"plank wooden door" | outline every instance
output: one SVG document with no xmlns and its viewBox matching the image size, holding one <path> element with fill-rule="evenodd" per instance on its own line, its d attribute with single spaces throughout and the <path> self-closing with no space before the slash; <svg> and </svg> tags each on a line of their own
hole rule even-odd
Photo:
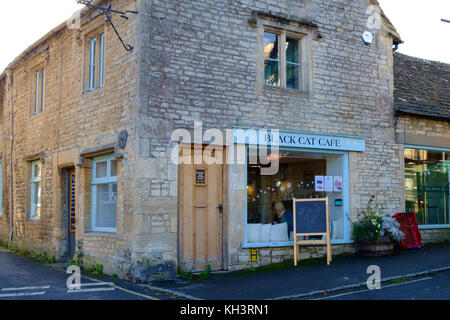
<svg viewBox="0 0 450 320">
<path fill-rule="evenodd" d="M 182 269 L 188 271 L 204 271 L 209 264 L 212 270 L 223 270 L 223 239 L 224 203 L 224 164 L 211 164 L 194 162 L 194 157 L 201 159 L 200 153 L 202 148 L 194 149 L 189 146 L 180 148 L 180 157 L 184 159 L 191 158 L 190 164 L 183 163 L 179 165 L 179 262 Z M 218 159 L 222 159 L 223 163 L 224 149 L 215 150 L 210 154 Z M 182 151 L 187 148 L 190 150 Z"/>
</svg>

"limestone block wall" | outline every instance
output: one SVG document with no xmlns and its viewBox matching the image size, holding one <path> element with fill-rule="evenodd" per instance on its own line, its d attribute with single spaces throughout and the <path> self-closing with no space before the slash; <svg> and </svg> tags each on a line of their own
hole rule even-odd
<svg viewBox="0 0 450 320">
<path fill-rule="evenodd" d="M 45 251 L 62 259 L 67 252 L 67 218 L 65 198 L 65 169 L 70 167 L 76 170 L 76 210 L 77 226 L 76 239 L 82 241 L 86 263 L 103 263 L 105 272 L 128 276 L 132 273 L 131 248 L 136 211 L 135 202 L 138 185 L 135 168 L 137 159 L 135 137 L 135 120 L 139 104 L 138 89 L 138 50 L 127 52 L 122 46 L 111 26 L 93 10 L 88 10 L 82 17 L 81 30 L 62 28 L 52 34 L 34 48 L 30 50 L 10 68 L 11 76 L 5 78 L 6 86 L 2 112 L 1 136 L 6 137 L 13 136 L 13 149 L 10 153 L 10 140 L 2 138 L 0 154 L 3 160 L 3 193 L 4 215 L 0 217 L 0 241 L 7 241 L 9 234 L 10 197 L 9 186 L 10 177 L 9 172 L 12 166 L 14 214 L 14 245 L 38 252 Z M 91 231 L 90 180 L 91 170 L 90 161 L 96 154 L 102 154 L 102 150 L 116 154 L 119 163 L 117 213 L 117 232 L 113 235 Z M 104 70 L 104 86 L 89 92 L 84 91 L 85 40 L 83 31 L 102 25 L 105 31 Z M 32 222 L 28 217 L 29 195 L 29 162 L 37 157 L 43 161 L 41 184 L 41 219 Z M 45 110 L 34 115 L 30 112 L 32 104 L 30 85 L 32 78 L 31 67 L 37 64 L 44 64 L 46 69 Z M 113 19 L 116 27 L 125 41 L 139 47 L 136 29 L 138 16 L 130 15 L 129 19 Z M 116 0 L 112 6 L 119 10 L 136 10 L 138 2 L 129 0 Z M 124 149 L 117 148 L 118 135 L 121 130 L 128 130 L 128 143 Z M 9 79 L 13 82 L 11 91 L 9 85 Z"/>
<path fill-rule="evenodd" d="M 392 39 L 384 30 L 373 30 L 375 42 L 370 46 L 362 45 L 361 34 L 367 27 L 369 1 L 321 1 L 259 0 L 219 2 L 211 0 L 197 1 L 155 1 L 141 2 L 140 29 L 146 32 L 141 32 L 140 86 L 141 100 L 137 130 L 140 157 L 157 163 L 162 171 L 150 178 L 148 190 L 154 181 L 161 182 L 161 194 L 156 186 L 152 195 L 144 200 L 141 205 L 151 207 L 155 204 L 162 204 L 164 213 L 175 221 L 177 196 L 167 196 L 173 189 L 170 183 L 175 181 L 166 178 L 172 149 L 171 134 L 177 128 L 193 129 L 195 120 L 202 122 L 204 130 L 215 128 L 223 130 L 237 126 L 255 128 L 273 128 L 282 130 L 365 137 L 367 150 L 362 153 L 350 152 L 350 216 L 354 217 L 366 207 L 371 195 L 391 213 L 399 212 L 403 205 L 403 174 L 401 168 L 400 146 L 396 143 L 393 112 Z M 290 16 L 300 20 L 313 16 L 322 38 L 312 41 L 308 53 L 311 58 L 312 73 L 307 81 L 311 81 L 308 92 L 263 86 L 258 80 L 258 30 L 253 22 L 253 11 L 261 11 L 273 16 Z M 244 238 L 245 210 L 243 191 L 245 185 L 234 181 L 244 178 L 244 169 L 229 165 L 228 198 L 228 262 L 230 267 L 241 265 L 246 254 L 240 247 Z M 171 254 L 175 251 L 176 236 L 168 233 L 170 248 L 163 249 Z M 156 209 L 150 215 L 158 214 Z M 147 239 L 153 236 L 148 232 Z"/>
</svg>

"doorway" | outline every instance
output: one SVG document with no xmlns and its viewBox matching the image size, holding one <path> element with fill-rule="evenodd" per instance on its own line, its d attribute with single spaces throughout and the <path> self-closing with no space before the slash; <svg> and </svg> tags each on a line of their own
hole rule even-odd
<svg viewBox="0 0 450 320">
<path fill-rule="evenodd" d="M 179 233 L 178 237 L 179 257 L 179 264 L 183 270 L 194 271 L 204 271 L 209 267 L 213 270 L 224 270 L 224 233 L 225 209 L 224 205 L 226 185 L 226 169 L 224 163 L 224 147 L 206 151 L 217 163 L 206 163 L 201 155 L 205 152 L 205 147 L 195 148 L 188 146 L 180 146 L 179 183 Z"/>
<path fill-rule="evenodd" d="M 67 182 L 66 198 L 67 226 L 67 242 L 68 254 L 69 262 L 73 258 L 76 248 L 76 217 L 75 213 L 76 203 L 75 198 L 76 200 L 75 185 L 76 177 L 74 168 L 70 168 L 66 170 L 67 174 L 66 176 Z"/>
</svg>

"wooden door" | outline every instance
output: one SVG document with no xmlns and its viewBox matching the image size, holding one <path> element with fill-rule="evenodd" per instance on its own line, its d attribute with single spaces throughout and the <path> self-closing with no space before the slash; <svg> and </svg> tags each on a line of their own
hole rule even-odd
<svg viewBox="0 0 450 320">
<path fill-rule="evenodd" d="M 181 269 L 188 271 L 201 271 L 206 269 L 209 264 L 212 270 L 223 270 L 223 232 L 224 210 L 224 167 L 223 163 L 224 149 L 211 151 L 211 156 L 222 160 L 222 164 L 207 164 L 203 161 L 194 163 L 194 158 L 202 159 L 201 154 L 204 148 L 193 149 L 189 146 L 180 148 L 180 158 L 185 159 L 191 159 L 190 164 L 183 163 L 179 165 L 179 260 Z"/>
</svg>

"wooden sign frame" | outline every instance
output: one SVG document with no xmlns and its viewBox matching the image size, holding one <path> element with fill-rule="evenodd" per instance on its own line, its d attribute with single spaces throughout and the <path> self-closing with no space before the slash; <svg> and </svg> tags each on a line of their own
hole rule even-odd
<svg viewBox="0 0 450 320">
<path fill-rule="evenodd" d="M 327 265 L 329 265 L 332 260 L 331 243 L 330 234 L 331 234 L 330 230 L 329 209 L 328 201 L 328 197 L 324 198 L 300 199 L 293 198 L 293 214 L 294 252 L 294 265 L 297 266 L 297 261 L 300 256 L 299 248 L 300 250 L 299 244 L 327 244 Z M 316 202 L 319 201 L 324 201 L 326 205 L 326 233 L 297 233 L 296 226 L 296 202 L 309 202 L 312 201 Z M 327 236 L 325 240 L 299 240 L 298 237 L 309 236 L 323 236 Z"/>
</svg>

